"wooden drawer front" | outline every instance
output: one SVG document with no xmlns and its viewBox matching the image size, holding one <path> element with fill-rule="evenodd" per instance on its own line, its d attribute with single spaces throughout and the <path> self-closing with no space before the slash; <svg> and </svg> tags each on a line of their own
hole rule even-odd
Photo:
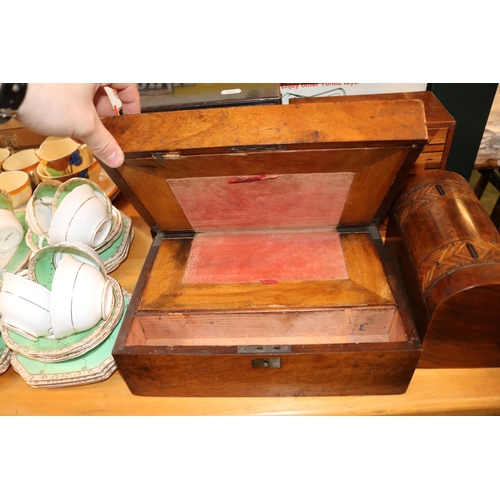
<svg viewBox="0 0 500 500">
<path fill-rule="evenodd" d="M 445 169 L 453 134 L 454 127 L 445 127 L 443 128 L 428 128 L 429 142 L 423 149 L 416 161 L 410 173 L 415 174 L 421 173 L 425 170 L 440 169 Z"/>
<path fill-rule="evenodd" d="M 422 152 L 417 159 L 417 160 L 411 170 L 411 174 L 423 172 L 423 170 L 436 169 L 441 169 L 445 167 L 442 165 L 443 155 L 443 151 L 438 152 Z"/>
<path fill-rule="evenodd" d="M 449 126 L 444 128 L 428 128 L 429 145 L 435 145 L 439 144 L 443 146 L 443 150 L 448 139 L 448 135 L 450 131 Z"/>
</svg>

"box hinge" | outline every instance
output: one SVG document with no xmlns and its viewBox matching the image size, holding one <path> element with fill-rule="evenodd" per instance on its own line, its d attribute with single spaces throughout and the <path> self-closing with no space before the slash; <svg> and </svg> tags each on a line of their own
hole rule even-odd
<svg viewBox="0 0 500 500">
<path fill-rule="evenodd" d="M 291 353 L 291 345 L 257 345 L 255 346 L 237 346 L 237 354 L 264 354 L 262 353 L 270 354 Z"/>
<path fill-rule="evenodd" d="M 229 147 L 228 150 L 229 153 L 246 153 L 250 152 L 273 151 L 283 151 L 287 149 L 286 145 L 265 145 L 263 146 L 239 146 Z"/>
<path fill-rule="evenodd" d="M 152 154 L 155 159 L 160 165 L 161 166 L 165 166 L 166 162 L 170 160 L 177 160 L 182 158 L 181 152 L 173 151 L 171 152 L 166 153 L 156 152 Z"/>
</svg>

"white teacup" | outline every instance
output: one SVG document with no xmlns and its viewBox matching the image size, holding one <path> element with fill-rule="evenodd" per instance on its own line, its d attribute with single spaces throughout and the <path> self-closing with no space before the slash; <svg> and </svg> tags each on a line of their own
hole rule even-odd
<svg viewBox="0 0 500 500">
<path fill-rule="evenodd" d="M 52 283 L 51 316 L 52 331 L 55 338 L 60 339 L 93 328 L 100 320 L 108 317 L 112 310 L 114 301 L 111 281 L 98 269 L 77 259 L 71 255 L 66 254 L 61 259 L 56 269 Z"/>
<path fill-rule="evenodd" d="M 12 259 L 15 255 L 17 251 L 18 247 L 16 247 L 12 249 L 5 252 L 0 252 L 0 272 L 6 269 Z"/>
<path fill-rule="evenodd" d="M 50 306 L 51 292 L 43 286 L 28 279 L 12 273 L 5 272 L 3 275 L 3 281 L 0 292 L 0 306 L 1 322 L 7 327 L 13 330 L 19 334 L 31 340 L 50 335 L 51 322 L 50 313 Z"/>
<path fill-rule="evenodd" d="M 0 189 L 9 193 L 12 200 L 14 210 L 15 209 L 24 207 L 32 194 L 32 189 L 29 175 L 23 171 L 0 172 Z"/>
<path fill-rule="evenodd" d="M 13 211 L 6 209 L 0 209 L 0 252 L 9 252 L 18 247 L 24 238 L 24 229 Z"/>
<path fill-rule="evenodd" d="M 77 187 L 67 194 L 57 207 L 53 214 L 49 230 L 49 241 L 51 245 L 66 241 L 77 241 L 94 248 L 98 247 L 105 239 L 111 229 L 112 221 L 106 206 L 95 193 L 90 185 L 85 184 Z"/>
<path fill-rule="evenodd" d="M 35 198 L 32 196 L 28 201 L 26 207 L 26 221 L 31 230 L 40 238 L 48 239 L 48 234 L 52 217 L 51 205 L 52 201 L 50 198 Z"/>
</svg>

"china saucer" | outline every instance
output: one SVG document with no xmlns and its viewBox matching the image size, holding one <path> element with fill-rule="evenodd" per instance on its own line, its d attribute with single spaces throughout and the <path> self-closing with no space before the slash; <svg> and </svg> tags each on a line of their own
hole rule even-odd
<svg viewBox="0 0 500 500">
<path fill-rule="evenodd" d="M 49 363 L 68 360 L 78 357 L 89 351 L 101 343 L 112 333 L 122 314 L 124 309 L 124 302 L 123 291 L 121 287 L 115 279 L 108 277 L 113 287 L 114 303 L 111 313 L 106 319 L 102 320 L 94 327 L 86 331 L 80 332 L 60 340 L 53 340 L 45 338 L 40 338 L 36 341 L 27 338 L 0 324 L 0 329 L 4 341 L 8 348 L 25 356 L 32 359 Z"/>
<path fill-rule="evenodd" d="M 41 182 L 35 189 L 30 199 L 28 200 L 26 210 L 26 221 L 29 228 L 29 232 L 39 235 L 43 235 L 48 239 L 48 228 L 50 225 L 52 217 L 52 201 L 56 191 L 61 184 L 60 181 L 51 180 Z M 29 247 L 34 251 L 38 248 Z"/>
<path fill-rule="evenodd" d="M 101 343 L 93 349 L 78 357 L 70 360 L 50 363 L 31 359 L 18 352 L 13 354 L 11 361 L 13 368 L 23 379 L 29 385 L 36 388 L 42 387 L 46 388 L 69 387 L 94 383 L 106 380 L 116 371 L 117 367 L 112 354 L 112 350 L 119 332 L 130 298 L 130 294 L 124 292 L 124 309 L 118 322 L 109 336 Z"/>
<path fill-rule="evenodd" d="M 107 273 L 109 273 L 116 269 L 119 265 L 127 256 L 134 234 L 132 228 L 132 220 L 127 216 L 123 214 L 123 227 L 120 236 L 112 243 L 114 244 L 104 251 L 99 253 L 99 255 L 103 262 Z"/>
<path fill-rule="evenodd" d="M 111 216 L 111 227 L 109 232 L 107 236 L 101 244 L 94 249 L 99 253 L 101 253 L 111 246 L 112 246 L 114 242 L 120 235 L 122 231 L 123 225 L 123 214 L 117 209 L 113 205 Z"/>
<path fill-rule="evenodd" d="M 9 256 L 5 260 L 0 267 L 0 272 L 3 270 L 12 273 L 17 273 L 26 268 L 32 251 L 27 242 L 25 237 L 14 252 Z M 25 210 L 16 210 L 15 214 L 22 226 L 26 235 L 29 229 L 26 220 L 26 214 Z"/>
<path fill-rule="evenodd" d="M 9 367 L 11 363 L 11 360 L 12 350 L 7 347 L 3 340 L 1 336 L 0 337 L 0 374 L 3 374 Z"/>
<path fill-rule="evenodd" d="M 40 247 L 40 242 L 41 240 L 39 236 L 30 229 L 32 228 L 28 228 L 25 238 L 26 243 L 32 252 L 36 252 L 42 248 L 43 248 L 49 245 L 47 239 L 43 238 L 43 240 L 41 245 Z"/>
<path fill-rule="evenodd" d="M 9 350 L 11 349 L 6 349 L 5 354 L 6 354 L 4 358 L 0 363 L 0 375 L 6 372 L 11 365 L 11 362 L 13 351 Z"/>
<path fill-rule="evenodd" d="M 111 273 L 118 268 L 123 261 L 127 258 L 130 248 L 132 242 L 135 234 L 133 230 L 131 230 L 129 235 L 127 239 L 123 241 L 120 252 L 118 253 L 110 259 L 104 262 L 105 267 L 107 274 Z"/>
</svg>

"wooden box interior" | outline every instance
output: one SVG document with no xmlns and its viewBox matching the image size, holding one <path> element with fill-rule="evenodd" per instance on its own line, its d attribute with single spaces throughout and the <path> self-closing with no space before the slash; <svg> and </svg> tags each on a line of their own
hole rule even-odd
<svg viewBox="0 0 500 500">
<path fill-rule="evenodd" d="M 407 341 L 397 313 L 396 301 L 390 288 L 371 233 L 340 234 L 340 239 L 348 275 L 345 279 L 306 280 L 235 283 L 205 283 L 185 284 L 182 280 L 194 238 L 167 238 L 162 241 L 148 279 L 131 333 L 125 345 L 200 346 L 287 345 Z"/>
</svg>

